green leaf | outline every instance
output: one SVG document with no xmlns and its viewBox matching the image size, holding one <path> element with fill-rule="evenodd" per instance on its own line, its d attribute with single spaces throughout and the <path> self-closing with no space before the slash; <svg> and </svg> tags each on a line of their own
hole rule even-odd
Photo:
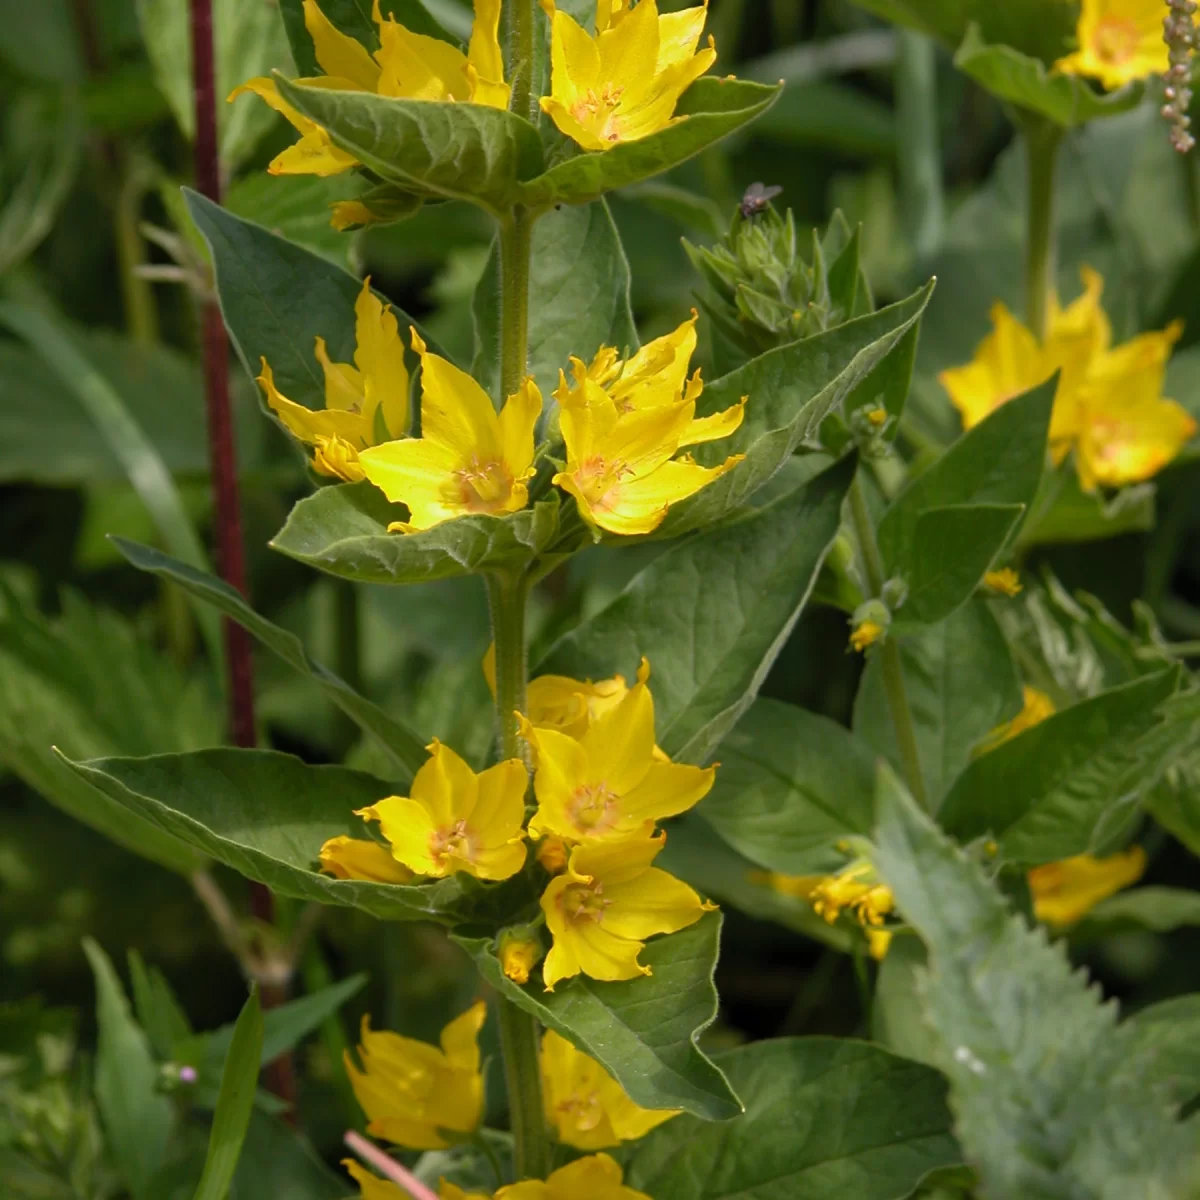
<svg viewBox="0 0 1200 1200">
<path fill-rule="evenodd" d="M 0 761 L 47 801 L 130 851 L 186 876 L 206 864 L 206 855 L 121 807 L 65 766 L 51 748 L 79 758 L 116 754 L 139 754 L 165 749 L 189 750 L 221 741 L 221 718 L 205 692 L 182 677 L 176 665 L 153 649 L 123 617 L 90 606 L 74 593 L 65 593 L 62 615 L 54 622 L 10 599 L 0 623 Z"/>
<path fill-rule="evenodd" d="M 279 895 L 357 908 L 383 920 L 429 920 L 446 924 L 491 917 L 529 899 L 521 876 L 501 884 L 482 884 L 461 874 L 425 884 L 399 885 L 335 879 L 314 870 L 320 848 L 327 839 L 339 835 L 370 837 L 366 827 L 352 812 L 392 794 L 392 786 L 368 775 L 340 767 L 308 765 L 289 755 L 265 750 L 218 749 L 196 753 L 132 759 L 109 758 L 68 765 L 119 804 L 253 880 L 266 884 Z"/>
<path fill-rule="evenodd" d="M 257 990 L 252 990 L 233 1031 L 223 1071 L 204 1169 L 193 1200 L 226 1200 L 247 1132 L 254 1100 L 263 1042 L 263 1018 Z"/>
<path fill-rule="evenodd" d="M 893 892 L 901 915 L 915 928 L 929 949 L 930 967 L 922 988 L 927 1024 L 936 1036 L 939 1064 L 950 1080 L 956 1131 L 988 1194 L 1007 1197 L 1088 1197 L 1097 1200 L 1123 1200 L 1130 1196 L 1190 1197 L 1198 1164 L 1194 1132 L 1176 1121 L 1163 1088 L 1152 1083 L 1153 1059 L 1138 1053 L 1128 1026 L 1118 1028 L 1115 1012 L 1071 965 L 1062 946 L 1012 914 L 981 868 L 951 843 L 917 807 L 888 768 L 880 771 L 874 863 Z"/>
<path fill-rule="evenodd" d="M 94 1079 L 94 1091 L 110 1150 L 123 1179 L 136 1200 L 159 1200 L 150 1190 L 152 1178 L 164 1162 L 174 1122 L 174 1108 L 169 1098 L 157 1091 L 158 1069 L 145 1033 L 133 1020 L 124 990 L 108 956 L 94 940 L 85 937 L 83 947 L 90 964 L 96 983 L 98 1040 Z"/>
<path fill-rule="evenodd" d="M 926 969 L 927 953 L 921 940 L 908 931 L 893 938 L 886 955 L 879 967 L 871 1010 L 871 1038 L 893 1052 L 915 1061 L 937 1067 L 938 1055 L 938 1041 L 935 1033 L 926 1023 L 921 995 L 921 981 Z"/>
<path fill-rule="evenodd" d="M 741 1113 L 741 1106 L 722 1073 L 697 1047 L 698 1038 L 717 1016 L 717 995 L 713 983 L 721 925 L 720 914 L 708 914 L 690 928 L 648 942 L 641 959 L 654 974 L 623 982 L 599 982 L 581 975 L 558 984 L 554 992 L 545 991 L 539 979 L 521 987 L 506 978 L 493 952 L 491 939 L 451 936 L 472 956 L 485 979 L 504 996 L 600 1062 L 636 1103 L 649 1108 L 681 1108 L 707 1121 L 726 1120 Z"/>
<path fill-rule="evenodd" d="M 1200 926 L 1200 892 L 1165 886 L 1145 886 L 1124 891 L 1097 904 L 1071 931 L 1072 940 L 1079 942 L 1119 932 L 1146 930 L 1157 933 L 1166 933 L 1182 928 Z"/>
<path fill-rule="evenodd" d="M 767 1040 L 725 1052 L 716 1059 L 747 1106 L 744 1115 L 713 1130 L 685 1114 L 663 1125 L 635 1144 L 625 1183 L 656 1197 L 685 1197 L 696 1200 L 822 1200 L 839 1195 L 860 1200 L 905 1200 L 929 1171 L 961 1161 L 961 1155 L 950 1131 L 944 1081 L 936 1071 L 861 1041 L 818 1037 Z"/>
<path fill-rule="evenodd" d="M 887 563 L 887 574 L 905 580 L 908 590 L 903 607 L 899 609 L 891 631 L 900 636 L 915 627 L 943 621 L 969 600 L 1019 524 L 1025 509 L 1019 505 L 987 505 L 979 504 L 927 509 L 918 516 L 910 543 L 898 547 L 897 558 Z"/>
<path fill-rule="evenodd" d="M 147 967 L 139 953 L 131 948 L 127 953 L 136 1014 L 139 1023 L 145 1031 L 155 1056 L 164 1061 L 172 1059 L 176 1046 L 191 1036 L 192 1032 L 188 1019 L 165 977 L 157 967 Z"/>
<path fill-rule="evenodd" d="M 933 464 L 915 476 L 888 509 L 879 525 L 878 536 L 881 554 L 888 564 L 902 559 L 905 546 L 913 542 L 921 515 L 930 509 L 964 505 L 1032 505 L 1042 476 L 1056 382 L 1052 380 L 1002 405 L 952 444 Z"/>
<path fill-rule="evenodd" d="M 1193 702 L 1168 721 L 1158 710 L 1177 688 L 1179 669 L 1168 669 L 1107 691 L 1061 711 L 974 760 L 958 778 L 944 802 L 938 818 L 951 834 L 965 840 L 989 834 L 999 842 L 1004 856 L 1031 866 L 1077 855 L 1089 850 L 1099 821 L 1114 802 L 1128 801 L 1153 784 L 1166 765 L 1163 742 L 1189 735 L 1196 716 Z"/>
<path fill-rule="evenodd" d="M 1192 994 L 1165 1000 L 1142 1009 L 1128 1018 L 1123 1028 L 1132 1041 L 1136 1053 L 1151 1058 L 1156 1082 L 1165 1084 L 1173 1101 L 1182 1105 L 1192 1103 L 1200 1093 L 1200 995 Z"/>
<path fill-rule="evenodd" d="M 508 516 L 472 515 L 448 521 L 416 534 L 387 533 L 388 523 L 406 518 L 407 508 L 389 503 L 375 486 L 365 483 L 324 487 L 295 505 L 283 528 L 271 541 L 272 548 L 310 566 L 349 580 L 374 583 L 419 583 L 527 563 L 549 547 L 558 531 L 559 504 L 556 496 Z"/>
<path fill-rule="evenodd" d="M 698 811 L 732 847 L 759 865 L 787 874 L 820 873 L 841 856 L 830 856 L 834 843 L 850 834 L 868 835 L 873 821 L 874 758 L 867 745 L 827 718 L 792 705 L 759 698 L 721 745 L 721 766 L 714 786 Z"/>
<path fill-rule="evenodd" d="M 357 177 L 273 176 L 266 172 L 256 172 L 238 180 L 224 193 L 223 202 L 226 210 L 238 217 L 251 221 L 333 262 L 344 270 L 349 269 L 356 250 L 356 239 L 333 228 L 330 221 L 333 203 L 360 195 L 363 189 Z"/>
<path fill-rule="evenodd" d="M 193 191 L 184 189 L 188 210 L 212 252 L 216 286 L 226 326 L 241 360 L 252 376 L 258 376 L 261 357 L 270 363 L 279 391 L 296 402 L 317 410 L 325 407 L 324 374 L 313 353 L 316 336 L 324 337 L 332 361 L 352 363 L 355 347 L 355 303 L 362 283 L 327 260 L 219 207 Z M 392 305 L 402 331 L 415 323 L 407 314 Z M 437 341 L 426 339 L 435 351 Z"/>
<path fill-rule="evenodd" d="M 1065 128 L 1077 126 L 1092 120 L 1125 112 L 1140 104 L 1145 92 L 1141 84 L 1130 84 L 1116 92 L 1106 93 L 1099 91 L 1084 77 L 1048 71 L 1043 62 L 1007 45 L 985 43 L 977 24 L 971 23 L 954 58 L 954 65 L 999 99 L 1044 117 Z"/>
<path fill-rule="evenodd" d="M 423 739 L 352 688 L 334 673 L 310 658 L 299 638 L 256 613 L 238 592 L 223 581 L 169 557 L 156 550 L 119 538 L 113 538 L 114 543 L 127 560 L 137 568 L 170 580 L 183 589 L 239 623 L 290 666 L 313 680 L 327 697 L 363 729 L 375 738 L 408 779 L 423 765 L 427 756 Z"/>
<path fill-rule="evenodd" d="M 1109 497 L 1100 492 L 1088 493 L 1081 489 L 1073 461 L 1054 471 L 1047 471 L 1018 540 L 1018 547 L 1022 549 L 1039 545 L 1083 542 L 1109 539 L 1125 533 L 1145 532 L 1155 528 L 1156 485 L 1151 482 L 1125 487 Z"/>
<path fill-rule="evenodd" d="M 633 351 L 640 345 L 630 306 L 630 268 L 608 205 L 601 201 L 587 206 L 558 208 L 542 216 L 534 226 L 529 291 L 528 372 L 533 375 L 547 400 L 558 383 L 560 370 L 567 370 L 571 355 L 588 363 L 603 344 Z M 498 397 L 500 350 L 500 272 L 498 242 L 494 242 L 491 257 L 476 289 L 473 306 L 477 338 L 473 374 L 491 395 Z"/>
<path fill-rule="evenodd" d="M 255 1109 L 252 1114 L 240 1161 L 229 1194 L 230 1200 L 261 1200 L 272 1197 L 282 1200 L 344 1200 L 350 1185 L 346 1177 L 332 1173 L 304 1137 L 278 1119 Z"/>
<path fill-rule="evenodd" d="M 662 174 L 704 150 L 766 111 L 778 97 L 780 87 L 708 77 L 697 80 L 681 98 L 676 113 L 687 118 L 647 138 L 618 144 L 608 151 L 578 154 L 549 168 L 536 178 L 527 178 L 520 190 L 521 200 L 530 207 L 544 209 L 559 203 L 575 204 L 593 200 L 607 192 Z"/>
<path fill-rule="evenodd" d="M 937 804 L 971 760 L 974 749 L 993 730 L 1016 715 L 1022 704 L 1021 686 L 1007 641 L 986 602 L 975 598 L 944 620 L 900 640 L 899 647 L 905 688 L 911 709 L 923 778 L 932 803 Z M 882 680 L 882 664 L 878 655 L 870 655 L 855 700 L 853 730 L 865 743 L 900 770 L 902 764 Z"/>
<path fill-rule="evenodd" d="M 336 145 L 350 153 L 379 177 L 430 198 L 461 199 L 476 203 L 500 219 L 519 198 L 519 181 L 537 175 L 542 167 L 542 146 L 535 127 L 514 113 L 480 104 L 404 99 L 300 85 L 276 75 L 278 92 L 301 113 L 325 128 Z"/>
<path fill-rule="evenodd" d="M 741 427 L 729 438 L 697 447 L 695 457 L 706 466 L 721 463 L 729 454 L 744 453 L 746 460 L 688 499 L 674 505 L 653 538 L 670 538 L 712 524 L 738 508 L 783 466 L 801 445 L 820 450 L 819 432 L 822 421 L 845 401 L 855 388 L 892 354 L 903 356 L 906 335 L 917 325 L 932 293 L 932 283 L 905 300 L 821 334 L 771 350 L 706 387 L 698 403 L 698 416 L 712 414 L 749 397 Z"/>
<path fill-rule="evenodd" d="M 671 756 L 702 763 L 748 708 L 800 615 L 839 526 L 841 507 L 857 466 L 851 456 L 795 490 L 719 529 L 679 542 L 645 568 L 609 606 L 558 642 L 535 672 L 595 678 L 621 673 L 632 680 L 642 654 L 651 660 L 658 741 Z"/>
</svg>

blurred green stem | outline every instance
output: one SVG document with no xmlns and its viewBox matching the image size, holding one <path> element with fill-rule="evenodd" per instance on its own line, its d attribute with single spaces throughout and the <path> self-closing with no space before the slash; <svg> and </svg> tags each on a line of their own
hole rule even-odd
<svg viewBox="0 0 1200 1200">
<path fill-rule="evenodd" d="M 526 575 L 513 572 L 487 575 L 487 584 L 495 650 L 496 690 L 495 700 L 500 754 L 502 759 L 521 758 L 528 762 L 527 748 L 520 737 L 516 714 L 525 711 L 527 678 L 525 620 L 529 584 Z"/>
<path fill-rule="evenodd" d="M 499 1027 L 514 1144 L 514 1170 L 517 1181 L 524 1179 L 544 1179 L 550 1172 L 550 1142 L 546 1135 L 538 1052 L 539 1028 L 537 1019 L 501 996 L 498 1001 Z"/>
<path fill-rule="evenodd" d="M 148 181 L 145 169 L 136 162 L 131 162 L 128 154 L 122 152 L 118 188 L 114 212 L 114 222 L 124 311 L 127 328 L 134 341 L 143 344 L 155 343 L 159 337 L 157 312 L 151 283 L 140 276 L 138 269 L 146 264 L 144 244 L 140 230 L 142 202 L 147 190 Z"/>
<path fill-rule="evenodd" d="M 1021 123 L 1025 141 L 1027 168 L 1026 293 L 1026 318 L 1028 326 L 1041 341 L 1046 337 L 1049 296 L 1055 285 L 1056 271 L 1055 182 L 1058 152 L 1062 136 L 1060 128 L 1047 120 L 1027 114 Z"/>
<path fill-rule="evenodd" d="M 922 34 L 899 28 L 896 32 L 896 61 L 895 76 L 899 145 L 898 159 L 903 217 L 910 244 L 918 259 L 926 259 L 936 252 L 943 238 L 945 211 L 938 120 L 935 49 L 931 40 Z"/>
<path fill-rule="evenodd" d="M 879 646 L 880 662 L 884 688 L 906 779 L 913 796 L 924 809 L 928 810 L 929 804 L 921 768 L 912 713 L 907 696 L 899 650 L 895 641 L 889 635 Z M 868 587 L 872 597 L 880 598 L 885 580 L 883 563 L 878 546 L 874 526 L 862 487 L 860 476 L 856 475 L 848 496 L 851 515 L 860 549 Z"/>
<path fill-rule="evenodd" d="M 499 233 L 501 274 L 501 402 L 518 391 L 525 376 L 528 350 L 528 320 L 530 269 L 534 216 L 519 206 L 501 224 Z"/>
</svg>

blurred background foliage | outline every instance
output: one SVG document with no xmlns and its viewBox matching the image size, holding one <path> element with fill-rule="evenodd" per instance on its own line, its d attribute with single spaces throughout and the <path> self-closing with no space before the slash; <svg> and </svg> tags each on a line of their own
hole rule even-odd
<svg viewBox="0 0 1200 1200">
<path fill-rule="evenodd" d="M 0 335 L 0 1066 L 37 1031 L 39 1058 L 22 1085 L 45 1095 L 44 1119 L 85 1158 L 96 1132 L 72 1098 L 71 1047 L 94 1044 L 93 984 L 80 939 L 92 936 L 121 964 L 128 947 L 164 972 L 197 1030 L 233 1020 L 245 992 L 237 970 L 180 869 L 155 866 L 69 816 L 73 787 L 46 747 L 77 757 L 189 749 L 220 741 L 219 694 L 203 653 L 205 630 L 180 594 L 127 567 L 105 538 L 110 532 L 170 548 L 129 476 L 130 444 L 105 397 L 134 419 L 175 479 L 188 516 L 207 528 L 207 458 L 194 303 L 185 282 L 203 276 L 202 252 L 177 199 L 191 162 L 186 6 L 181 0 L 4 0 L 0 32 L 0 304 L 38 313 L 77 353 L 68 359 L 36 340 Z M 899 298 L 932 273 L 939 282 L 922 330 L 914 393 L 899 434 L 903 453 L 919 456 L 955 437 L 959 424 L 935 373 L 969 358 L 998 299 L 1021 311 L 1023 161 L 998 103 L 912 35 L 897 34 L 846 0 L 712 0 L 710 21 L 725 72 L 787 85 L 779 103 L 757 124 L 664 178 L 613 196 L 612 206 L 632 268 L 634 309 L 645 338 L 676 326 L 701 286 L 680 242 L 714 243 L 753 180 L 780 186 L 802 232 L 839 208 L 862 229 L 865 270 L 881 303 Z M 294 501 L 311 487 L 297 452 L 259 411 L 249 377 L 235 364 L 238 445 L 254 606 L 415 728 L 483 758 L 490 702 L 479 664 L 489 639 L 484 589 L 472 578 L 404 589 L 351 586 L 314 576 L 266 547 Z M 1071 135 L 1062 159 L 1059 290 L 1073 297 L 1083 262 L 1101 271 L 1118 340 L 1180 316 L 1188 323 L 1165 390 L 1200 418 L 1200 162 L 1175 155 L 1152 102 Z M 372 279 L 458 358 L 472 355 L 471 295 L 486 263 L 490 230 L 466 205 L 428 205 L 411 221 L 348 237 L 328 228 L 328 205 L 346 182 L 268 177 L 262 167 L 294 135 L 263 105 L 229 107 L 221 137 L 229 207 Z M 853 1033 L 869 1027 L 853 959 L 809 937 L 816 923 L 806 907 L 748 885 L 745 865 L 681 828 L 671 850 L 728 902 L 716 1041 L 790 1033 Z M 371 981 L 300 1055 L 302 1123 L 327 1155 L 353 1114 L 335 1054 L 368 1008 L 378 1025 L 432 1038 L 475 986 L 467 961 L 435 929 L 394 925 L 381 940 L 365 916 L 329 910 L 306 954 L 299 991 L 366 970 Z M 1188 451 L 1150 488 L 1127 493 L 1105 542 L 1040 548 L 1025 564 L 1028 580 L 1049 567 L 1067 590 L 1084 589 L 1127 626 L 1139 596 L 1172 640 L 1200 638 L 1200 467 Z M 1073 934 L 1079 958 L 1132 1007 L 1200 987 L 1200 933 L 1092 925 Z M 263 742 L 308 759 L 371 766 L 374 753 L 311 683 L 266 654 L 255 661 Z M 806 611 L 764 691 L 847 723 L 862 661 L 846 652 L 846 615 L 819 606 Z M 658 546 L 577 557 L 536 598 L 535 642 L 541 643 L 610 599 Z M 290 61 L 277 10 L 268 0 L 221 0 L 217 18 L 221 89 Z M 1177 844 L 1151 829 L 1149 884 L 1185 883 L 1191 866 Z M 426 0 L 447 27 L 465 33 L 471 14 L 458 0 Z M 0 1068 L 0 1143 L 13 1114 L 5 1107 L 14 1075 Z M 245 906 L 242 882 L 224 873 L 220 883 Z"/>
</svg>

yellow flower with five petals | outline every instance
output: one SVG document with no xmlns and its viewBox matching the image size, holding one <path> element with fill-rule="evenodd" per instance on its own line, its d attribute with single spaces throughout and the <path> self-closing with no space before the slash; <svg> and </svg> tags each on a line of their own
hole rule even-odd
<svg viewBox="0 0 1200 1200">
<path fill-rule="evenodd" d="M 355 305 L 356 346 L 353 365 L 331 361 L 324 338 L 316 337 L 314 354 L 324 373 L 326 408 L 314 411 L 285 397 L 276 387 L 272 370 L 264 357 L 261 362 L 260 382 L 268 404 L 288 430 L 300 440 L 314 447 L 313 467 L 320 473 L 355 483 L 365 478 L 359 463 L 359 452 L 376 443 L 402 437 L 407 429 L 409 378 L 395 315 L 372 293 L 369 276 L 364 282 Z"/>
<path fill-rule="evenodd" d="M 392 501 L 408 505 L 410 520 L 392 524 L 388 529 L 408 533 L 428 529 L 442 522 L 470 514 L 502 515 L 523 509 L 528 501 L 528 481 L 534 474 L 534 430 L 542 408 L 542 395 L 531 377 L 507 401 L 498 415 L 480 383 L 445 359 L 431 353 L 414 328 L 411 339 L 422 365 L 421 437 L 376 445 L 358 456 L 364 475 Z"/>
<path fill-rule="evenodd" d="M 644 0 L 632 7 L 609 0 L 597 0 L 597 34 L 592 38 L 569 14 L 555 8 L 553 0 L 542 0 L 551 17 L 551 95 L 541 99 L 541 106 L 561 131 L 588 151 L 606 151 L 621 143 L 643 139 L 685 118 L 673 115 L 682 93 L 715 62 L 716 54 L 711 37 L 707 48 L 696 52 L 707 15 L 707 4 L 660 17 L 655 0 Z"/>
<path fill-rule="evenodd" d="M 450 748 L 435 740 L 428 748 L 431 757 L 414 776 L 410 797 L 391 796 L 357 812 L 365 820 L 377 820 L 396 860 L 418 875 L 438 878 L 461 872 L 483 879 L 498 880 L 509 878 L 523 867 L 526 857 L 523 830 L 527 770 L 519 759 L 504 760 L 478 774 Z"/>
<path fill-rule="evenodd" d="M 1083 0 L 1077 27 L 1078 50 L 1054 63 L 1054 70 L 1064 74 L 1081 75 L 1098 79 L 1106 89 L 1116 89 L 1130 82 L 1166 72 L 1169 65 L 1168 48 L 1163 38 L 1164 6 L 1161 0 Z"/>
<path fill-rule="evenodd" d="M 613 1077 L 596 1061 L 556 1033 L 548 1029 L 542 1040 L 541 1063 L 545 1111 L 548 1124 L 554 1127 L 559 1142 L 582 1150 L 597 1150 L 640 1138 L 661 1124 L 678 1115 L 681 1110 L 650 1110 L 636 1104 Z"/>
<path fill-rule="evenodd" d="M 414 1149 L 446 1149 L 451 1143 L 444 1134 L 471 1135 L 478 1127 L 482 1116 L 483 1090 L 478 1035 L 486 1016 L 486 1006 L 481 1000 L 442 1029 L 440 1047 L 385 1031 L 372 1031 L 368 1016 L 363 1018 L 359 1051 L 361 1071 L 346 1051 L 345 1064 L 355 1096 L 369 1118 L 367 1133 L 392 1143 Z"/>
<path fill-rule="evenodd" d="M 553 943 L 542 970 L 546 990 L 552 990 L 559 981 L 582 973 L 598 980 L 622 980 L 650 974 L 652 970 L 638 961 L 646 939 L 657 934 L 675 932 L 693 924 L 715 906 L 701 900 L 691 887 L 651 864 L 665 843 L 665 835 L 580 845 L 571 852 L 567 871 L 551 880 L 540 902 Z"/>
</svg>

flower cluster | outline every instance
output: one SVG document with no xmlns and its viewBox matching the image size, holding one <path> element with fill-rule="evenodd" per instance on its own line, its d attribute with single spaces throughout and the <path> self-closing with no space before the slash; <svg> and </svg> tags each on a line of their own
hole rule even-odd
<svg viewBox="0 0 1200 1200">
<path fill-rule="evenodd" d="M 554 944 L 544 956 L 543 978 L 546 989 L 580 973 L 602 980 L 631 979 L 651 972 L 638 959 L 647 938 L 685 928 L 711 908 L 693 889 L 652 864 L 664 845 L 666 834 L 654 832 L 657 821 L 690 809 L 712 788 L 716 769 L 674 763 L 655 745 L 654 706 L 648 685 L 649 667 L 644 659 L 634 687 L 619 676 L 595 684 L 552 675 L 533 680 L 520 728 L 535 757 L 534 788 L 537 808 L 526 824 L 527 771 L 521 759 L 504 760 L 478 774 L 450 748 L 435 740 L 406 797 L 390 796 L 356 812 L 366 821 L 376 823 L 387 844 L 339 835 L 320 849 L 321 869 L 340 878 L 386 883 L 418 882 L 463 873 L 485 880 L 506 880 L 526 867 L 528 838 L 541 842 L 535 870 L 552 875 L 541 897 L 542 918 Z M 514 982 L 525 983 L 543 955 L 540 928 L 505 929 L 497 946 L 502 968 Z"/>
<path fill-rule="evenodd" d="M 998 302 L 991 311 L 993 331 L 981 342 L 971 363 L 941 372 L 940 378 L 968 429 L 1009 400 L 1059 374 L 1050 430 L 1050 451 L 1057 464 L 1073 451 L 1080 484 L 1087 491 L 1147 480 L 1169 463 L 1198 429 L 1195 420 L 1177 403 L 1162 396 L 1166 364 L 1182 327 L 1177 323 L 1113 347 L 1111 326 L 1100 302 L 1104 282 L 1096 272 L 1083 268 L 1084 294 L 1064 308 L 1052 299 L 1045 339 L 1040 339 Z"/>
</svg>

